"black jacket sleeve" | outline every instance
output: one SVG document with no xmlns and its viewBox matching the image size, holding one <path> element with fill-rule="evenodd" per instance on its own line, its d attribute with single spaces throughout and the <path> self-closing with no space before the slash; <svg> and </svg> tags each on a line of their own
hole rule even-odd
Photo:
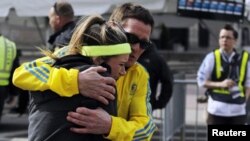
<svg viewBox="0 0 250 141">
<path fill-rule="evenodd" d="M 14 59 L 11 71 L 10 75 L 11 74 L 9 78 L 9 87 L 8 85 L 9 89 L 9 94 L 12 95 L 18 95 L 19 91 L 19 88 L 15 87 L 17 86 L 14 86 L 12 82 L 13 74 L 16 68 L 20 66 L 19 58 L 21 54 L 20 50 L 17 50 L 16 58 Z"/>
<path fill-rule="evenodd" d="M 163 57 L 159 56 L 158 63 L 159 61 L 161 68 L 160 66 L 159 76 L 160 74 L 159 79 L 160 79 L 159 82 L 161 83 L 161 87 L 159 96 L 156 102 L 155 101 L 154 109 L 161 109 L 165 107 L 169 101 L 172 96 L 173 88 L 173 78 L 172 73 L 168 65 L 164 59 Z"/>
<path fill-rule="evenodd" d="M 164 58 L 157 52 L 156 47 L 152 47 L 145 50 L 145 51 L 141 56 L 138 61 L 140 63 L 146 68 L 150 76 L 150 83 L 151 93 L 150 100 L 152 107 L 153 111 L 155 109 L 160 109 L 165 107 L 169 101 L 172 95 L 173 87 L 173 77 L 169 67 Z M 160 82 L 161 86 L 159 90 L 158 88 L 158 85 Z M 157 95 L 159 92 L 159 97 L 157 97 Z"/>
</svg>

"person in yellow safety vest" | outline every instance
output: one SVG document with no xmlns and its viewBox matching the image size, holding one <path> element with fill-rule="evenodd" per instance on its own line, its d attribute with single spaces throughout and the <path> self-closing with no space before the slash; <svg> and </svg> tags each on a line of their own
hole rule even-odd
<svg viewBox="0 0 250 141">
<path fill-rule="evenodd" d="M 207 119 L 207 125 L 235 124 L 239 124 L 243 125 L 246 124 L 247 118 L 246 106 L 246 102 L 250 95 L 250 86 L 249 53 L 244 50 L 240 53 L 234 48 L 238 37 L 237 31 L 230 25 L 226 24 L 220 31 L 219 38 L 219 49 L 216 49 L 208 54 L 203 61 L 197 73 L 197 81 L 199 86 L 207 89 L 206 93 L 208 97 L 208 101 L 207 110 L 208 114 Z"/>
<path fill-rule="evenodd" d="M 11 41 L 2 35 L 0 35 L 0 120 L 1 118 L 4 105 L 5 99 L 8 95 L 13 85 L 11 79 L 12 81 L 12 75 L 14 71 L 15 68 L 19 66 L 19 61 L 17 57 L 16 58 L 17 54 L 16 44 L 12 41 Z"/>
</svg>

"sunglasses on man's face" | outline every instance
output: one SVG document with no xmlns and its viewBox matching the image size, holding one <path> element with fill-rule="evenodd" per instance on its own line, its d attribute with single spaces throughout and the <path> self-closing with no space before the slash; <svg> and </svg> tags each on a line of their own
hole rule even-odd
<svg viewBox="0 0 250 141">
<path fill-rule="evenodd" d="M 135 44 L 139 43 L 140 44 L 140 48 L 142 49 L 146 49 L 152 46 L 152 42 L 151 41 L 141 40 L 135 35 L 127 32 L 124 34 L 126 34 L 128 41 L 130 44 Z"/>
</svg>

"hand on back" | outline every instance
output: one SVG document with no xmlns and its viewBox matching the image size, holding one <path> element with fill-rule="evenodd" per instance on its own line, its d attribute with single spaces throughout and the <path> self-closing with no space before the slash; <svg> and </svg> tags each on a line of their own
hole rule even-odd
<svg viewBox="0 0 250 141">
<path fill-rule="evenodd" d="M 92 98 L 101 102 L 105 104 L 108 104 L 108 100 L 114 100 L 115 98 L 114 93 L 115 95 L 115 87 L 116 83 L 115 79 L 114 79 L 110 77 L 104 77 L 99 74 L 99 73 L 107 71 L 105 70 L 107 69 L 100 66 L 96 66 L 98 67 L 91 67 L 85 71 L 79 72 L 78 78 L 78 82 L 79 92 L 83 95 L 87 97 Z"/>
</svg>

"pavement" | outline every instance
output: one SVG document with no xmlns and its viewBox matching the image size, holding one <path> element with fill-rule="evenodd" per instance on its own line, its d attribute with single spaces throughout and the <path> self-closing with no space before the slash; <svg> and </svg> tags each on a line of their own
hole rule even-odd
<svg viewBox="0 0 250 141">
<path fill-rule="evenodd" d="M 19 114 L 13 114 L 7 113 L 9 114 L 4 114 L 1 121 L 0 126 L 0 141 L 28 141 L 27 137 L 28 133 L 27 131 L 28 125 L 28 115 L 26 114 L 20 116 Z"/>
<path fill-rule="evenodd" d="M 28 141 L 27 137 L 28 133 L 27 128 L 28 130 L 28 114 L 26 113 L 22 115 L 15 113 L 11 113 L 9 112 L 11 108 L 12 108 L 16 105 L 17 101 L 17 97 L 13 102 L 9 104 L 5 104 L 5 108 L 4 109 L 2 118 L 0 124 L 0 141 Z"/>
</svg>

